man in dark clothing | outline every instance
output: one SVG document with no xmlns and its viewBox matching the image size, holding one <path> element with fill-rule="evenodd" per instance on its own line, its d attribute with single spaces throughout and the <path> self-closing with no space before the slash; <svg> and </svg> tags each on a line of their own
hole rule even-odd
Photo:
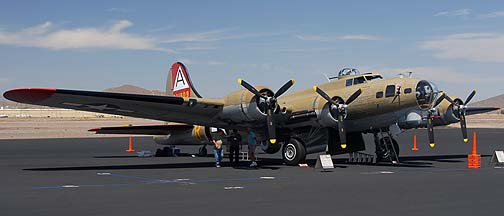
<svg viewBox="0 0 504 216">
<path fill-rule="evenodd" d="M 234 166 L 239 164 L 239 152 L 240 146 L 242 139 L 241 135 L 238 133 L 236 129 L 234 129 L 230 135 L 229 134 L 228 140 L 230 147 L 230 162 L 233 163 L 234 160 Z"/>
</svg>

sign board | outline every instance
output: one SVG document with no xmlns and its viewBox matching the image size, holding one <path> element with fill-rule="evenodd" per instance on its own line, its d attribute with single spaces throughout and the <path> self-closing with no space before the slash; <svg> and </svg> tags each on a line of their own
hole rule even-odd
<svg viewBox="0 0 504 216">
<path fill-rule="evenodd" d="M 502 150 L 498 150 L 500 151 L 494 151 L 494 153 L 491 159 L 490 163 L 494 162 L 497 163 L 504 163 L 504 151 Z"/>
<path fill-rule="evenodd" d="M 321 168 L 325 170 L 326 169 L 330 169 L 334 168 L 334 165 L 332 160 L 331 155 L 327 154 L 325 155 L 319 155 L 317 159 L 316 166 L 315 164 L 315 169 L 319 169 Z"/>
</svg>

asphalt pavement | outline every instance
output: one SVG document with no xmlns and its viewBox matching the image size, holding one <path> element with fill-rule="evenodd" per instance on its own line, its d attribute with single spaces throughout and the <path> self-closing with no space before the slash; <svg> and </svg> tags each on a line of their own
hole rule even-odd
<svg viewBox="0 0 504 216">
<path fill-rule="evenodd" d="M 242 162 L 240 167 L 232 167 L 226 162 L 222 168 L 214 168 L 213 157 L 192 157 L 199 147 L 193 146 L 180 147 L 183 153 L 180 157 L 136 157 L 136 153 L 127 153 L 128 138 L 35 139 L 17 140 L 0 140 L 0 215 L 251 215 L 495 215 L 502 214 L 504 197 L 504 168 L 497 168 L 489 163 L 493 150 L 504 149 L 504 129 L 476 129 L 478 137 L 478 153 L 482 155 L 482 169 L 467 169 L 467 156 L 471 151 L 471 143 L 463 143 L 459 129 L 436 129 L 437 147 L 428 148 L 426 130 L 417 131 L 419 151 L 411 151 L 413 143 L 413 131 L 402 134 L 399 139 L 401 154 L 399 165 L 367 165 L 346 163 L 348 155 L 334 156 L 335 168 L 325 172 L 313 169 L 315 155 L 309 155 L 309 168 L 291 167 L 283 165 L 280 154 L 272 155 L 259 154 L 260 167 L 254 169 L 248 168 L 248 162 Z M 149 137 L 134 138 L 134 149 L 155 151 L 158 147 Z M 373 144 L 368 144 L 367 153 L 374 152 Z M 368 135 L 365 140 L 372 141 Z"/>
</svg>

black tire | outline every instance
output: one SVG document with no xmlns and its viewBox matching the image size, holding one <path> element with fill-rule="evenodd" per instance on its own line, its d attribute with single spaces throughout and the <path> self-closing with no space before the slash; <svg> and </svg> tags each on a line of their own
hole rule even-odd
<svg viewBox="0 0 504 216">
<path fill-rule="evenodd" d="M 207 153 L 207 148 L 204 146 L 200 147 L 199 150 L 198 155 L 201 157 L 203 157 L 207 156 L 208 152 Z"/>
<path fill-rule="evenodd" d="M 295 166 L 304 161 L 306 157 L 306 150 L 304 145 L 300 140 L 293 138 L 291 138 L 288 142 L 283 145 L 282 152 L 282 156 L 284 161 L 286 165 L 293 166 Z"/>
<path fill-rule="evenodd" d="M 271 144 L 267 141 L 263 141 L 262 143 L 261 141 L 261 148 L 263 151 L 264 152 L 268 154 L 274 154 L 280 151 L 282 144 L 281 143 Z"/>
</svg>

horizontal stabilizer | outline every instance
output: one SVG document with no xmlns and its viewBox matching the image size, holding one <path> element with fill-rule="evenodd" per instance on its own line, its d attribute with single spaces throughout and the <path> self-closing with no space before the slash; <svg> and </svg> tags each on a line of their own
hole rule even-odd
<svg viewBox="0 0 504 216">
<path fill-rule="evenodd" d="M 94 132 L 97 134 L 124 134 L 147 135 L 167 135 L 174 131 L 181 131 L 193 129 L 193 125 L 186 125 L 181 124 L 177 125 L 159 125 L 137 126 L 128 126 L 116 127 L 112 127 L 94 128 L 87 131 Z"/>
</svg>

